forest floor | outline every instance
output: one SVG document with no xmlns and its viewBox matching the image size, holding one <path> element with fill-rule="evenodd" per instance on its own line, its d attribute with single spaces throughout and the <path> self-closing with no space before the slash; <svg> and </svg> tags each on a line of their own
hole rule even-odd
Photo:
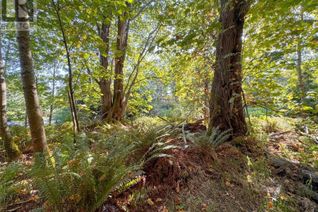
<svg viewBox="0 0 318 212">
<path fill-rule="evenodd" d="M 294 126 L 283 128 L 267 125 L 259 131 L 267 131 L 261 135 L 257 133 L 253 136 L 237 138 L 230 142 L 222 144 L 216 148 L 196 144 L 191 138 L 203 133 L 204 125 L 188 124 L 185 131 L 178 136 L 165 138 L 165 142 L 179 147 L 164 152 L 172 157 L 160 157 L 149 162 L 145 165 L 142 172 L 137 176 L 134 184 L 123 191 L 113 193 L 107 202 L 101 207 L 99 211 L 163 211 L 234 211 L 303 211 L 314 212 L 318 211 L 318 145 L 312 137 L 301 132 Z M 5 211 L 29 211 L 34 208 L 38 208 L 46 204 L 39 196 L 39 191 L 30 189 L 19 190 L 19 194 L 6 205 Z M 19 162 L 31 167 L 32 159 L 31 154 L 25 154 Z M 19 183 L 26 184 L 30 183 L 30 179 L 22 175 L 16 179 Z M 7 165 L 2 163 L 2 167 Z"/>
<path fill-rule="evenodd" d="M 268 129 L 266 141 L 262 142 L 254 137 L 242 137 L 221 145 L 212 152 L 211 149 L 198 146 L 185 145 L 183 139 L 168 140 L 184 148 L 169 151 L 173 158 L 160 158 L 149 165 L 145 170 L 145 177 L 146 181 L 142 186 L 136 187 L 114 198 L 104 209 L 114 204 L 125 212 L 127 208 L 132 211 L 234 211 L 318 211 L 318 145 L 309 137 L 300 132 L 292 126 L 288 126 L 287 129 L 278 128 Z M 197 133 L 195 128 L 189 133 Z"/>
</svg>

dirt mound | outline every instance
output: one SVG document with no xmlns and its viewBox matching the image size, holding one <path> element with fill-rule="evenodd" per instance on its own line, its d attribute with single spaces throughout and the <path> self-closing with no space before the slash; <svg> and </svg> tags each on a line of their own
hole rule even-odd
<svg viewBox="0 0 318 212">
<path fill-rule="evenodd" d="M 187 131 L 191 132 L 192 133 L 205 132 L 207 129 L 207 127 L 203 124 L 204 120 L 199 120 L 193 123 L 188 123 L 185 125 L 184 126 L 184 130 Z"/>
<path fill-rule="evenodd" d="M 246 177 L 248 169 L 246 157 L 241 150 L 229 143 L 224 144 L 215 150 L 212 148 L 203 148 L 192 144 L 185 145 L 182 140 L 174 140 L 174 144 L 183 147 L 167 151 L 164 153 L 173 156 L 154 159 L 147 164 L 144 169 L 145 175 L 145 184 L 129 191 L 124 194 L 126 195 L 116 199 L 119 208 L 129 208 L 130 211 L 183 211 L 187 210 L 194 211 L 211 211 L 212 209 L 218 211 L 250 211 L 255 210 L 260 207 L 261 202 L 259 200 L 263 198 L 265 194 L 252 188 Z M 137 196 L 139 200 L 131 200 Z"/>
<path fill-rule="evenodd" d="M 160 190 L 170 190 L 172 189 L 178 192 L 180 189 L 180 187 L 186 185 L 188 180 L 192 175 L 200 170 L 208 164 L 210 164 L 216 159 L 215 152 L 209 152 L 204 149 L 194 148 L 190 146 L 179 148 L 168 151 L 164 153 L 171 156 L 171 157 L 158 158 L 151 161 L 146 165 L 144 170 L 146 174 L 147 178 L 146 185 L 153 186 Z M 185 146 L 180 140 L 178 146 Z"/>
<path fill-rule="evenodd" d="M 119 208 L 127 208 L 131 211 L 232 211 L 272 211 L 286 209 L 290 210 L 313 211 L 316 207 L 317 192 L 316 173 L 311 169 L 305 169 L 299 164 L 286 160 L 280 161 L 273 158 L 282 158 L 282 150 L 271 152 L 276 144 L 281 148 L 283 142 L 290 151 L 298 151 L 289 147 L 296 143 L 285 139 L 297 139 L 296 135 L 287 133 L 275 133 L 270 142 L 266 144 L 258 141 L 252 137 L 241 137 L 222 145 L 215 149 L 190 143 L 185 144 L 183 139 L 169 139 L 169 144 L 177 145 L 181 147 L 164 152 L 172 157 L 164 157 L 151 160 L 144 168 L 145 180 L 143 184 L 131 189 L 115 201 Z M 307 186 L 310 181 L 310 187 Z"/>
</svg>

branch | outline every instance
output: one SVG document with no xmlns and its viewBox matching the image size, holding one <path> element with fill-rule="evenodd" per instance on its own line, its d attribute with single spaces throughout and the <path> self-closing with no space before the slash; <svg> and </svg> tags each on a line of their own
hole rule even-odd
<svg viewBox="0 0 318 212">
<path fill-rule="evenodd" d="M 139 80 L 135 82 L 135 85 L 140 83 L 141 82 L 145 81 L 146 80 L 156 80 L 154 79 L 158 80 L 160 80 L 164 79 L 156 76 L 152 76 L 154 77 L 149 77 Z"/>
<path fill-rule="evenodd" d="M 139 73 L 139 68 L 141 63 L 144 59 L 147 54 L 148 50 L 149 52 L 149 47 L 151 47 L 154 41 L 158 34 L 161 24 L 158 24 L 158 25 L 154 30 L 150 32 L 148 36 L 144 47 L 139 55 L 137 62 L 133 69 L 133 70 L 128 79 L 127 85 L 125 89 L 125 98 L 127 102 L 128 100 L 128 98 L 131 92 L 133 86 L 134 86 Z"/>
<path fill-rule="evenodd" d="M 131 18 L 130 20 L 133 21 L 137 18 L 140 16 L 138 15 L 142 15 L 141 14 L 150 4 L 154 2 L 154 0 L 150 0 L 149 2 L 142 6 L 142 8 L 138 11 L 136 15 Z"/>
<path fill-rule="evenodd" d="M 91 78 L 93 80 L 99 85 L 100 83 L 100 81 L 93 76 L 90 68 L 89 67 L 87 60 L 84 59 L 83 65 L 85 66 L 87 73 Z"/>
</svg>

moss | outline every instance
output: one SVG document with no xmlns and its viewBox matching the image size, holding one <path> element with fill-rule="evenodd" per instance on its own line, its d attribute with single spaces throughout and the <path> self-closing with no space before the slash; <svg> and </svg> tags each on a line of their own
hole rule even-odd
<svg viewBox="0 0 318 212">
<path fill-rule="evenodd" d="M 7 139 L 4 143 L 5 150 L 6 150 L 9 161 L 12 161 L 18 159 L 21 154 L 21 153 L 17 144 L 11 139 Z"/>
</svg>

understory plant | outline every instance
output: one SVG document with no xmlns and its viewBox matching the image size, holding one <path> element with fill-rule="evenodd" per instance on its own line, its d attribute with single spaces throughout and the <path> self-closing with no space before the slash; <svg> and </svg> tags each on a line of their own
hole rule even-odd
<svg viewBox="0 0 318 212">
<path fill-rule="evenodd" d="M 132 151 L 133 145 L 128 145 L 120 143 L 103 142 L 105 148 L 96 150 L 91 150 L 88 140 L 85 136 L 85 138 L 77 139 L 77 143 L 69 142 L 64 143 L 55 149 L 53 155 L 55 164 L 47 164 L 43 167 L 43 163 L 36 163 L 31 171 L 31 175 L 34 180 L 36 186 L 46 203 L 47 210 L 62 211 L 68 211 L 74 209 L 88 211 L 97 209 L 105 202 L 112 191 L 129 173 L 137 168 L 127 164 L 127 156 Z"/>
<path fill-rule="evenodd" d="M 11 163 L 6 167 L 1 167 L 0 170 L 0 211 L 5 211 L 8 204 L 13 199 L 18 195 L 20 191 L 24 189 L 25 185 L 22 183 L 17 183 L 18 178 L 20 178 L 24 175 L 25 171 L 25 170 L 22 165 L 16 162 L 12 163 Z"/>
<path fill-rule="evenodd" d="M 82 134 L 76 138 L 76 144 L 72 137 L 66 137 L 62 143 L 54 149 L 52 156 L 54 163 L 48 163 L 44 166 L 42 162 L 35 163 L 30 174 L 35 183 L 35 187 L 40 191 L 40 194 L 46 203 L 44 209 L 54 211 L 68 211 L 72 210 L 93 211 L 101 207 L 113 193 L 127 189 L 132 185 L 138 182 L 138 175 L 142 175 L 142 169 L 143 165 L 154 158 L 170 156 L 164 152 L 170 149 L 176 148 L 176 146 L 164 143 L 162 135 L 168 130 L 162 130 L 151 128 L 136 129 L 128 130 L 118 128 L 112 134 L 109 130 L 103 134 L 99 133 L 100 136 Z"/>
<path fill-rule="evenodd" d="M 205 133 L 202 135 L 192 134 L 188 134 L 186 138 L 196 145 L 203 147 L 215 148 L 227 141 L 229 140 L 232 135 L 232 131 L 231 129 L 224 131 L 219 130 L 219 128 L 213 128 L 210 135 L 205 134 Z"/>
</svg>

